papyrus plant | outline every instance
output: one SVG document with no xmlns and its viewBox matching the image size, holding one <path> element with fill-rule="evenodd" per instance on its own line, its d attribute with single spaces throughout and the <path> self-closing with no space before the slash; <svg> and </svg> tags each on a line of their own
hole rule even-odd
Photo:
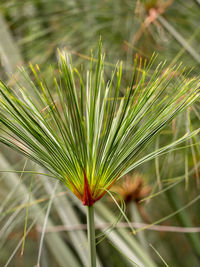
<svg viewBox="0 0 200 267">
<path fill-rule="evenodd" d="M 126 90 L 121 83 L 122 75 L 122 64 L 117 64 L 109 80 L 104 79 L 104 58 L 101 53 L 101 43 L 100 45 L 97 63 L 91 60 L 91 67 L 90 71 L 79 73 L 65 56 L 60 53 L 59 74 L 54 80 L 54 91 L 49 88 L 45 79 L 41 74 L 39 67 L 30 66 L 32 73 L 30 78 L 28 74 L 22 70 L 27 84 L 19 86 L 18 90 L 8 87 L 4 82 L 0 82 L 0 142 L 19 152 L 48 170 L 52 176 L 64 183 L 88 208 L 88 229 L 91 265 L 95 267 L 95 241 L 93 204 L 102 198 L 105 193 L 109 190 L 115 181 L 142 163 L 164 152 L 171 147 L 188 138 L 197 131 L 186 135 L 168 146 L 141 157 L 141 153 L 154 137 L 182 111 L 193 103 L 199 96 L 199 78 L 183 78 L 184 70 L 179 66 L 172 68 L 167 68 L 163 62 L 152 71 L 154 57 L 148 63 L 135 60 L 133 71 L 133 76 Z"/>
</svg>

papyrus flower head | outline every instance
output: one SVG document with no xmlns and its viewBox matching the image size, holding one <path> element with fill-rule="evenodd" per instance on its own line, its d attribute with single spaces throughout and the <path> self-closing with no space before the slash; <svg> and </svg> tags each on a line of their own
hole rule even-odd
<svg viewBox="0 0 200 267">
<path fill-rule="evenodd" d="M 25 85 L 20 86 L 19 91 L 10 88 L 4 83 L 0 81 L 0 141 L 11 148 L 16 150 L 48 170 L 53 176 L 61 181 L 86 205 L 91 205 L 102 197 L 115 181 L 145 161 L 158 155 L 173 145 L 160 149 L 140 158 L 141 153 L 157 133 L 165 127 L 179 113 L 194 102 L 199 96 L 198 78 L 183 78 L 181 67 L 169 68 L 162 72 L 166 63 L 162 63 L 152 71 L 154 57 L 147 63 L 141 64 L 136 57 L 133 69 L 133 76 L 126 91 L 122 85 L 122 64 L 117 64 L 109 80 L 104 78 L 104 58 L 101 53 L 101 43 L 100 45 L 97 63 L 91 60 L 91 69 L 85 73 L 80 72 L 60 53 L 59 77 L 53 78 L 54 82 L 53 88 L 49 88 L 45 78 L 41 75 L 39 67 L 30 66 L 33 74 L 30 78 L 27 73 L 23 72 L 27 80 Z M 172 144 L 180 143 L 186 136 Z M 172 73 L 176 73 L 175 79 Z"/>
</svg>

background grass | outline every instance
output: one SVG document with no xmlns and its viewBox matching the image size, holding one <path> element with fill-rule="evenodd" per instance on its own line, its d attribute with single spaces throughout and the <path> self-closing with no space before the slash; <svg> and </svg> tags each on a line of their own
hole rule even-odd
<svg viewBox="0 0 200 267">
<path fill-rule="evenodd" d="M 194 67 L 193 74 L 199 73 L 200 35 L 199 21 L 200 9 L 199 1 L 133 1 L 129 0 L 101 1 L 71 1 L 39 0 L 20 1 L 14 0 L 0 1 L 0 53 L 1 59 L 0 77 L 14 86 L 16 82 L 7 74 L 16 71 L 16 65 L 22 64 L 26 67 L 30 61 L 39 64 L 46 78 L 50 72 L 49 64 L 56 65 L 57 59 L 57 48 L 64 49 L 72 54 L 74 64 L 79 67 L 83 63 L 89 62 L 90 48 L 97 50 L 99 35 L 103 38 L 103 48 L 107 55 L 106 62 L 106 72 L 109 76 L 112 66 L 119 60 L 123 60 L 126 73 L 123 78 L 124 86 L 128 81 L 136 52 L 140 57 L 149 59 L 154 51 L 159 53 L 158 59 L 176 63 L 182 61 L 186 67 Z M 126 186 L 123 187 L 127 208 L 127 216 L 132 222 L 151 224 L 159 221 L 158 225 L 162 226 L 159 231 L 147 230 L 140 231 L 144 226 L 138 223 L 139 230 L 136 236 L 131 235 L 129 228 L 122 228 L 123 224 L 119 225 L 114 229 L 105 231 L 109 224 L 115 223 L 120 212 L 109 196 L 103 198 L 101 202 L 96 204 L 96 222 L 99 226 L 98 232 L 107 236 L 97 247 L 98 261 L 99 266 L 136 266 L 129 259 L 133 260 L 141 266 L 165 266 L 163 260 L 170 266 L 199 266 L 200 256 L 200 238 L 198 233 L 200 224 L 199 207 L 199 160 L 200 156 L 199 135 L 183 144 L 184 149 L 173 151 L 139 167 L 136 172 L 130 174 L 134 181 L 139 178 L 141 182 L 132 186 L 132 190 L 128 191 Z M 87 266 L 87 261 L 85 219 L 84 209 L 62 185 L 41 175 L 33 175 L 29 173 L 22 173 L 21 170 L 39 170 L 37 166 L 1 145 L 0 171 L 0 204 L 0 266 L 32 266 L 38 263 L 40 257 L 40 266 Z M 163 130 L 155 142 L 147 148 L 148 153 L 172 141 L 178 136 L 199 127 L 200 109 L 198 103 L 174 120 L 171 125 Z M 46 215 L 47 221 L 44 243 L 41 238 Z M 184 233 L 186 227 L 195 227 L 195 233 Z M 21 254 L 25 228 L 26 235 L 23 256 Z M 1 171 L 13 170 L 19 173 Z M 169 226 L 178 226 L 173 230 Z M 147 197 L 147 200 L 140 202 L 140 200 Z M 150 243 L 158 254 L 151 248 Z M 148 188 L 144 194 L 144 187 Z"/>
</svg>

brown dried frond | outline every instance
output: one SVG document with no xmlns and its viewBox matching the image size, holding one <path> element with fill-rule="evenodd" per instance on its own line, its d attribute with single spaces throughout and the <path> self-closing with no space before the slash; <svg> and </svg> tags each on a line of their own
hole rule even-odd
<svg viewBox="0 0 200 267">
<path fill-rule="evenodd" d="M 127 176 L 124 180 L 123 178 L 123 182 L 116 184 L 113 188 L 114 191 L 120 194 L 123 199 L 126 203 L 133 201 L 137 203 L 142 199 L 146 197 L 150 191 L 150 186 L 145 184 L 144 178 L 141 174 L 137 173 L 135 173 L 131 176 Z"/>
</svg>

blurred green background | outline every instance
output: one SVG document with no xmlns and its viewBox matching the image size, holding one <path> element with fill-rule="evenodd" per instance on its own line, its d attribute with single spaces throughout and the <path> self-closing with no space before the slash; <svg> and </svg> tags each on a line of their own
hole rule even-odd
<svg viewBox="0 0 200 267">
<path fill-rule="evenodd" d="M 148 60 L 154 52 L 158 54 L 157 60 L 176 64 L 180 62 L 189 69 L 193 68 L 192 75 L 199 74 L 200 56 L 200 0 L 183 1 L 175 0 L 160 1 L 156 0 L 95 0 L 29 0 L 25 1 L 15 0 L 0 0 L 0 78 L 14 86 L 23 78 L 17 73 L 17 65 L 22 65 L 26 68 L 30 62 L 39 65 L 47 80 L 52 67 L 57 69 L 57 48 L 71 54 L 75 66 L 87 68 L 92 48 L 96 57 L 99 37 L 102 36 L 103 50 L 106 54 L 106 70 L 109 74 L 111 67 L 119 60 L 123 60 L 123 82 L 125 87 L 130 75 L 134 57 L 136 53 L 142 58 Z M 113 190 L 121 193 L 127 205 L 127 216 L 138 230 L 136 236 L 132 234 L 130 229 L 123 218 L 115 225 L 120 212 L 115 204 L 109 196 L 104 197 L 96 206 L 97 233 L 104 235 L 99 237 L 100 242 L 97 246 L 98 266 L 112 267 L 137 266 L 134 262 L 141 266 L 149 267 L 153 266 L 196 267 L 200 266 L 200 167 L 200 156 L 199 135 L 182 145 L 180 149 L 176 150 L 145 164 L 116 185 Z M 68 192 L 64 186 L 39 174 L 23 173 L 22 170 L 36 170 L 43 173 L 37 166 L 1 145 L 0 152 L 0 266 L 23 267 L 33 266 L 50 267 L 71 267 L 88 266 L 85 211 L 81 204 Z M 170 124 L 147 150 L 151 151 L 172 141 L 180 135 L 199 127 L 200 107 L 198 102 Z M 46 223 L 44 242 L 40 242 L 44 232 L 43 227 Z M 15 79 L 9 75 L 12 73 L 16 74 Z M 154 223 L 154 228 L 150 227 Z"/>
</svg>

